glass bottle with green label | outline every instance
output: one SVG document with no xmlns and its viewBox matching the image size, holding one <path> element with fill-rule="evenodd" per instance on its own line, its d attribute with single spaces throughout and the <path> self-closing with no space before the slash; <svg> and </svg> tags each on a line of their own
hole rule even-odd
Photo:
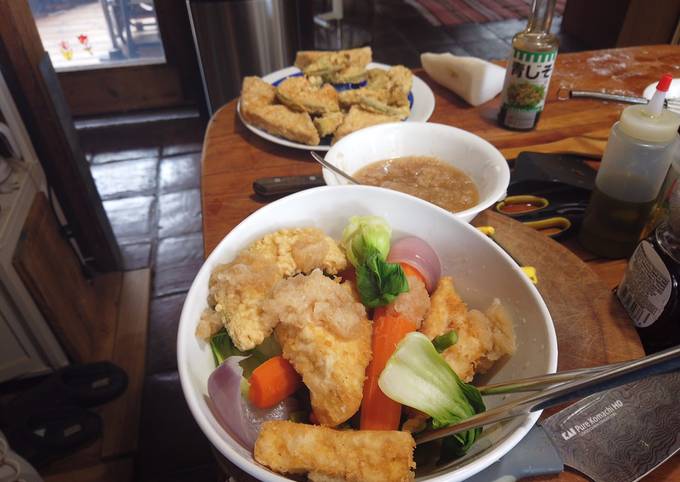
<svg viewBox="0 0 680 482">
<path fill-rule="evenodd" d="M 558 40 L 550 31 L 556 0 L 533 0 L 532 12 L 525 30 L 515 35 L 512 40 L 512 51 L 508 64 L 502 96 L 502 103 L 498 121 L 502 127 L 518 130 L 530 130 L 535 127 L 542 112 L 557 54 Z"/>
</svg>

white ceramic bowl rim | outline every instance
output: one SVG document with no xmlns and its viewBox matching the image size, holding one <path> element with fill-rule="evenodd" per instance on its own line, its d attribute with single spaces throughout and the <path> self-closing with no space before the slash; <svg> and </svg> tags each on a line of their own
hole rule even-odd
<svg viewBox="0 0 680 482">
<path fill-rule="evenodd" d="M 259 212 L 268 209 L 280 208 L 293 201 L 306 198 L 312 198 L 322 190 L 329 196 L 343 196 L 358 190 L 365 191 L 366 196 L 372 192 L 384 196 L 391 196 L 397 202 L 400 198 L 411 203 L 418 203 L 445 214 L 453 222 L 474 233 L 480 243 L 486 243 L 509 263 L 516 276 L 517 281 L 527 289 L 535 302 L 546 324 L 547 336 L 545 349 L 550 353 L 548 364 L 548 372 L 554 372 L 557 367 L 557 344 L 553 325 L 549 312 L 536 288 L 531 284 L 510 256 L 489 240 L 472 226 L 458 219 L 451 213 L 418 198 L 399 192 L 371 186 L 325 186 L 300 192 L 273 202 L 250 215 L 225 236 L 209 256 L 199 271 L 187 295 L 187 300 L 193 299 L 198 288 L 197 280 L 203 278 L 204 272 L 211 270 L 214 261 L 227 262 L 228 260 L 216 259 L 235 233 L 244 230 L 248 230 Z M 285 482 L 291 480 L 250 461 L 239 453 L 218 433 L 217 429 L 206 416 L 199 405 L 202 394 L 195 390 L 191 383 L 190 362 L 187 353 L 189 349 L 184 340 L 188 337 L 195 337 L 195 328 L 197 320 L 188 315 L 188 306 L 186 301 L 181 312 L 177 343 L 178 369 L 183 393 L 194 418 L 210 441 L 221 453 L 240 468 L 260 480 Z M 464 465 L 455 468 L 455 479 L 452 470 L 443 474 L 427 475 L 417 479 L 440 482 L 451 480 L 462 480 L 475 474 L 492 464 L 515 446 L 526 434 L 538 419 L 541 412 L 535 412 L 525 417 L 518 427 L 494 447 L 487 449 Z"/>
<path fill-rule="evenodd" d="M 479 202 L 474 206 L 465 210 L 454 213 L 456 217 L 468 220 L 472 219 L 478 213 L 490 207 L 505 197 L 510 178 L 510 173 L 507 161 L 497 148 L 480 136 L 460 128 L 444 124 L 428 122 L 412 122 L 406 123 L 394 122 L 367 127 L 354 132 L 339 140 L 326 154 L 324 159 L 337 167 L 336 162 L 337 154 L 360 138 L 371 137 L 381 138 L 381 133 L 397 129 L 406 133 L 422 130 L 431 130 L 434 134 L 451 135 L 457 136 L 459 142 L 476 146 L 485 151 L 488 157 L 499 170 L 499 175 L 493 186 L 485 196 L 480 198 Z M 327 169 L 322 167 L 324 179 L 327 185 L 349 184 L 346 180 Z"/>
</svg>

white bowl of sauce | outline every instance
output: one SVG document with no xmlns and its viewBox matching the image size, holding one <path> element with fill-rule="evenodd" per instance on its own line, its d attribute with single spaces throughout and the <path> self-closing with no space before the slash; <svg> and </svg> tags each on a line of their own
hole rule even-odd
<svg viewBox="0 0 680 482">
<path fill-rule="evenodd" d="M 422 198 L 454 213 L 456 217 L 469 222 L 481 211 L 493 205 L 505 196 L 510 177 L 507 161 L 495 147 L 480 137 L 464 130 L 442 124 L 428 123 L 403 123 L 380 124 L 357 131 L 345 137 L 331 147 L 324 159 L 355 177 L 362 183 L 396 190 Z M 324 168 L 323 175 L 327 185 L 348 184 L 345 179 Z"/>
</svg>

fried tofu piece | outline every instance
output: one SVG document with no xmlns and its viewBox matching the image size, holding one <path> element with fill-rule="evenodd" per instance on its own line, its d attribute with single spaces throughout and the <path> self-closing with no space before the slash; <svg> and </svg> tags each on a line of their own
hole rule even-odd
<svg viewBox="0 0 680 482">
<path fill-rule="evenodd" d="M 258 256 L 244 251 L 231 263 L 217 266 L 211 274 L 209 282 L 208 310 L 205 310 L 197 329 L 198 336 L 207 332 L 206 327 L 215 316 L 219 316 L 234 344 L 239 350 L 249 350 L 260 344 L 274 330 L 274 323 L 262 316 L 261 305 L 281 277 L 274 256 Z"/>
<path fill-rule="evenodd" d="M 306 112 L 295 112 L 283 105 L 267 105 L 265 106 L 257 106 L 250 109 L 242 109 L 242 114 L 249 123 L 270 133 L 284 138 L 293 141 L 308 145 L 319 145 L 320 139 L 309 114 Z"/>
<path fill-rule="evenodd" d="M 357 130 L 374 125 L 385 123 L 400 121 L 400 117 L 396 116 L 375 113 L 366 111 L 359 106 L 355 105 L 350 108 L 349 112 L 345 117 L 342 124 L 337 129 L 334 136 L 333 143 L 337 142 L 341 138 Z"/>
<path fill-rule="evenodd" d="M 259 106 L 272 105 L 275 101 L 276 95 L 276 91 L 275 87 L 256 76 L 244 77 L 241 93 L 241 109 L 247 109 L 254 107 Z"/>
<path fill-rule="evenodd" d="M 301 273 L 309 273 L 318 267 L 326 273 L 334 275 L 346 268 L 347 260 L 342 250 L 335 241 L 318 228 L 312 227 L 300 228 L 281 229 L 267 235 L 251 244 L 246 251 L 256 256 L 273 257 L 281 277 L 286 277 Z"/>
<path fill-rule="evenodd" d="M 465 322 L 468 310 L 468 307 L 460 297 L 455 289 L 452 278 L 448 276 L 440 277 L 437 287 L 431 296 L 430 302 L 431 302 L 430 310 L 422 324 L 420 331 L 424 334 L 431 340 L 438 336 L 447 332 L 452 325 L 459 326 Z"/>
<path fill-rule="evenodd" d="M 325 427 L 282 421 L 264 422 L 253 451 L 255 460 L 277 472 L 285 474 L 309 474 L 309 480 L 320 482 L 340 481 L 363 482 L 408 482 L 413 480 L 415 464 L 413 457 L 415 442 L 410 433 L 398 431 L 370 431 L 336 430 Z"/>
<path fill-rule="evenodd" d="M 279 101 L 293 110 L 313 114 L 323 114 L 340 111 L 337 92 L 332 86 L 327 84 L 320 88 L 312 86 L 306 78 L 302 77 L 289 77 L 280 84 L 276 89 L 276 96 Z"/>
<path fill-rule="evenodd" d="M 338 127 L 342 122 L 344 118 L 344 114 L 341 112 L 332 112 L 334 113 L 329 113 L 321 117 L 318 117 L 313 120 L 315 126 L 321 138 L 331 135 L 336 131 Z"/>
<path fill-rule="evenodd" d="M 454 329 L 458 336 L 458 342 L 444 351 L 442 355 L 452 368 L 463 381 L 470 382 L 476 373 L 483 373 L 502 357 L 514 353 L 516 344 L 511 318 L 498 300 L 495 300 L 485 314 L 477 310 L 469 310 L 454 288 L 453 281 L 450 277 L 442 277 L 431 299 L 431 308 L 420 330 L 431 339 Z"/>
<path fill-rule="evenodd" d="M 302 272 L 310 272 L 318 267 L 329 273 L 335 274 L 346 267 L 347 260 L 335 241 L 317 228 L 296 228 L 284 229 L 271 233 L 256 241 L 243 251 L 230 263 L 219 265 L 212 272 L 209 283 L 208 309 L 204 311 L 196 331 L 197 336 L 203 339 L 207 339 L 224 325 L 236 347 L 241 350 L 248 350 L 255 347 L 271 334 L 278 320 L 263 315 L 263 302 L 268 299 L 275 284 L 286 276 Z"/>
<path fill-rule="evenodd" d="M 270 298 L 263 306 L 266 315 L 277 322 L 275 334 L 282 348 L 282 354 L 302 377 L 304 384 L 309 388 L 312 410 L 321 424 L 327 426 L 336 426 L 344 422 L 357 412 L 361 403 L 366 369 L 371 357 L 371 323 L 368 319 L 363 305 L 355 299 L 350 287 L 324 276 L 320 270 L 314 270 L 311 274 L 291 277 L 276 283 Z"/>
</svg>

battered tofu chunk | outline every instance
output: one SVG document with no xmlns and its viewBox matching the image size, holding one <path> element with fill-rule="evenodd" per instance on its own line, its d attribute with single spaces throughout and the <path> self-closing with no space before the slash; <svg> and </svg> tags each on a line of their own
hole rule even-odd
<svg viewBox="0 0 680 482">
<path fill-rule="evenodd" d="M 344 114 L 340 112 L 335 112 L 333 113 L 329 113 L 321 117 L 318 117 L 313 120 L 315 126 L 321 138 L 333 134 L 342 122 L 344 118 Z"/>
<path fill-rule="evenodd" d="M 415 464 L 413 457 L 415 442 L 410 433 L 398 431 L 368 431 L 336 430 L 325 427 L 295 423 L 287 421 L 271 421 L 263 424 L 254 449 L 254 457 L 260 463 L 279 473 L 288 474 L 308 474 L 309 480 L 320 482 L 336 481 L 367 482 L 408 482 L 414 479 Z"/>
<path fill-rule="evenodd" d="M 445 276 L 440 278 L 436 289 L 431 297 L 431 307 L 420 329 L 430 340 L 450 330 L 450 326 L 459 326 L 465 323 L 468 310 L 467 306 L 460 297 L 455 289 L 452 277 Z"/>
<path fill-rule="evenodd" d="M 275 334 L 282 348 L 282 354 L 302 377 L 304 383 L 309 389 L 313 412 L 322 425 L 335 426 L 349 419 L 360 407 L 366 368 L 371 357 L 371 323 L 367 318 L 364 306 L 356 300 L 350 287 L 325 277 L 320 270 L 314 270 L 311 274 L 295 276 L 278 282 L 264 305 L 265 317 L 271 319 L 276 326 Z"/>
<path fill-rule="evenodd" d="M 259 107 L 273 104 L 276 97 L 276 91 L 275 87 L 259 78 L 260 77 L 250 76 L 244 78 L 242 86 L 241 97 L 241 107 L 242 113 L 254 107 Z"/>
<path fill-rule="evenodd" d="M 283 105 L 268 105 L 253 107 L 252 109 L 242 110 L 244 117 L 249 123 L 270 133 L 287 139 L 309 145 L 319 145 L 320 139 L 311 118 L 307 112 L 294 112 Z"/>
<path fill-rule="evenodd" d="M 323 114 L 339 111 L 338 96 L 337 92 L 332 86 L 327 84 L 320 88 L 312 86 L 306 78 L 302 77 L 289 77 L 280 84 L 276 89 L 276 95 L 279 101 L 295 111 L 307 112 L 311 114 Z"/>
<path fill-rule="evenodd" d="M 243 251 L 230 263 L 217 266 L 212 272 L 209 283 L 208 309 L 203 313 L 196 332 L 199 337 L 207 339 L 224 325 L 236 347 L 242 350 L 249 350 L 260 344 L 265 338 L 271 334 L 278 320 L 263 315 L 262 305 L 269 296 L 275 284 L 287 276 L 320 268 L 329 273 L 335 274 L 345 268 L 347 264 L 346 258 L 333 239 L 327 236 L 317 228 L 297 228 L 293 229 L 283 229 L 267 235 L 253 243 Z"/>
<path fill-rule="evenodd" d="M 337 142 L 341 138 L 357 130 L 374 125 L 385 123 L 400 121 L 400 117 L 396 116 L 368 112 L 359 106 L 353 105 L 341 124 L 337 129 L 334 136 L 333 143 Z"/>
<path fill-rule="evenodd" d="M 317 227 L 282 229 L 267 235 L 251 244 L 246 251 L 256 256 L 273 257 L 281 277 L 287 277 L 299 273 L 309 273 L 318 268 L 329 274 L 336 274 L 346 268 L 347 260 L 342 250 L 334 240 Z"/>
<path fill-rule="evenodd" d="M 422 332 L 431 339 L 454 329 L 458 336 L 458 342 L 444 351 L 442 355 L 452 368 L 463 381 L 470 382 L 476 373 L 482 373 L 490 368 L 494 362 L 504 356 L 513 354 L 516 348 L 515 336 L 510 317 L 499 301 L 495 300 L 485 314 L 477 310 L 468 311 L 467 307 L 456 292 L 451 277 L 442 277 L 431 299 L 431 308 L 421 328 Z"/>
</svg>

